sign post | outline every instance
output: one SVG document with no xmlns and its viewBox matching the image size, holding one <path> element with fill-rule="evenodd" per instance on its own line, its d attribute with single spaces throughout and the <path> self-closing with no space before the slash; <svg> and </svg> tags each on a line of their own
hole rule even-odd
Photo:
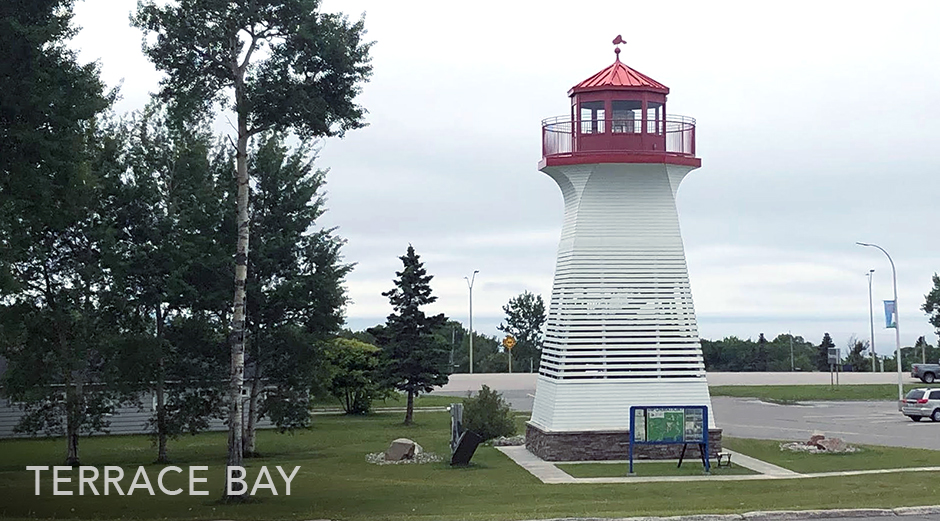
<svg viewBox="0 0 940 521">
<path fill-rule="evenodd" d="M 839 385 L 839 379 L 838 375 L 839 371 L 839 367 L 841 364 L 841 350 L 838 348 L 828 348 L 828 361 L 830 365 L 830 385 L 833 386 L 833 374 L 835 374 L 835 385 Z"/>
<path fill-rule="evenodd" d="M 456 451 L 460 437 L 464 433 L 463 422 L 463 403 L 452 403 L 449 408 L 451 415 L 451 438 L 450 445 L 452 456 Z"/>
<path fill-rule="evenodd" d="M 681 467 L 688 443 L 693 443 L 699 446 L 702 462 L 706 473 L 710 472 L 708 440 L 708 406 L 631 406 L 630 414 L 629 474 L 634 476 L 634 445 L 651 445 L 682 444 L 683 448 L 677 466 Z"/>
<path fill-rule="evenodd" d="M 506 350 L 508 355 L 509 373 L 512 373 L 512 349 L 516 344 L 515 338 L 511 335 L 506 335 L 502 342 L 502 344 Z"/>
</svg>

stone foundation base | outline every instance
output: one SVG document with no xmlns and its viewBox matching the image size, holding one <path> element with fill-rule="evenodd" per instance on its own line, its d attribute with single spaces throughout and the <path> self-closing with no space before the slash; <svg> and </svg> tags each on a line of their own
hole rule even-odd
<svg viewBox="0 0 940 521">
<path fill-rule="evenodd" d="M 546 432 L 528 422 L 526 429 L 526 448 L 535 455 L 546 461 L 580 461 L 625 460 L 629 458 L 629 431 L 584 431 Z M 634 459 L 678 459 L 684 445 L 677 445 L 634 445 Z M 709 451 L 713 458 L 721 449 L 722 429 L 709 429 Z M 700 450 L 697 444 L 689 444 L 684 457 L 689 461 L 696 461 L 700 459 Z"/>
</svg>

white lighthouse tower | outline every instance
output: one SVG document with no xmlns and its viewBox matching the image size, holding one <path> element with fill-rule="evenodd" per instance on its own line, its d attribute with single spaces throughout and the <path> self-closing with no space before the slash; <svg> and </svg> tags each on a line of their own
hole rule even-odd
<svg viewBox="0 0 940 521">
<path fill-rule="evenodd" d="M 665 113 L 668 87 L 620 62 L 618 47 L 614 63 L 570 89 L 570 115 L 543 120 L 540 170 L 554 179 L 564 195 L 565 212 L 533 410 L 526 434 L 526 444 L 530 451 L 546 460 L 626 459 L 631 405 L 708 405 L 710 426 L 714 425 L 675 200 L 680 181 L 702 163 L 695 155 L 695 120 Z M 677 446 L 646 446 L 646 457 L 669 457 Z M 709 432 L 714 450 L 720 450 L 720 429 Z"/>
</svg>

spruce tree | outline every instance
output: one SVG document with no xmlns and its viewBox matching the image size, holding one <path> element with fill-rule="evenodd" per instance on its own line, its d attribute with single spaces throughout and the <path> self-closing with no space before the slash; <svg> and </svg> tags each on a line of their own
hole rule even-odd
<svg viewBox="0 0 940 521">
<path fill-rule="evenodd" d="M 827 331 L 817 349 L 816 368 L 820 371 L 830 371 L 830 366 L 828 356 L 828 349 L 836 347 Z"/>
<path fill-rule="evenodd" d="M 394 312 L 388 316 L 386 326 L 369 329 L 383 349 L 385 360 L 384 374 L 390 385 L 407 394 L 407 405 L 404 423 L 409 426 L 413 421 L 413 398 L 420 392 L 429 392 L 436 386 L 448 383 L 450 349 L 446 341 L 434 332 L 448 320 L 443 314 L 427 317 L 421 307 L 436 301 L 429 284 L 433 277 L 427 273 L 413 247 L 409 245 L 406 254 L 400 258 L 404 267 L 402 271 L 396 273 L 395 288 L 381 294 L 388 297 Z"/>
<path fill-rule="evenodd" d="M 768 371 L 769 366 L 768 362 L 767 341 L 763 333 L 760 333 L 755 352 L 751 369 L 753 371 L 760 372 L 764 372 Z"/>
</svg>

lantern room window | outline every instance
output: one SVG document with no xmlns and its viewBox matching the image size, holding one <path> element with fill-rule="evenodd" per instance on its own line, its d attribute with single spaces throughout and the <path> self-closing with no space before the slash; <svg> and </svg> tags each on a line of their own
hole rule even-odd
<svg viewBox="0 0 940 521">
<path fill-rule="evenodd" d="M 651 134 L 662 135 L 664 132 L 664 108 L 662 103 L 654 102 L 649 102 L 647 105 L 647 115 L 646 119 L 647 123 L 647 133 Z"/>
<path fill-rule="evenodd" d="M 631 100 L 612 100 L 612 133 L 640 133 L 642 118 L 642 105 L 641 101 Z"/>
<path fill-rule="evenodd" d="M 580 132 L 583 134 L 593 134 L 604 133 L 605 115 L 604 101 L 593 101 L 589 102 L 580 102 Z"/>
</svg>

